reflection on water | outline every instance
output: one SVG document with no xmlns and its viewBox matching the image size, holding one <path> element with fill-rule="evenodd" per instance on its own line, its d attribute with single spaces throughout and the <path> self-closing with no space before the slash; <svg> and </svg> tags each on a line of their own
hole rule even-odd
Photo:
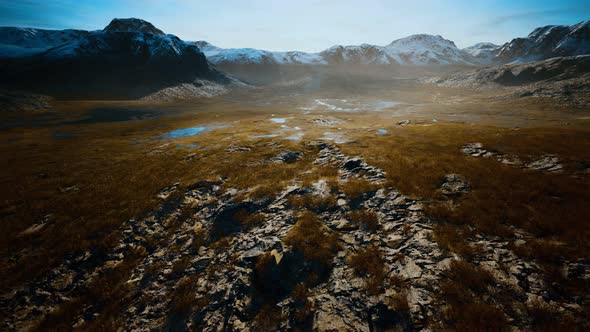
<svg viewBox="0 0 590 332">
<path fill-rule="evenodd" d="M 388 130 L 384 129 L 378 129 L 377 132 L 377 134 L 382 135 L 388 134 L 389 133 Z"/>
<path fill-rule="evenodd" d="M 176 147 L 179 148 L 183 148 L 191 150 L 191 149 L 195 149 L 199 147 L 199 145 L 195 144 L 181 145 L 183 144 L 176 144 Z"/>
<path fill-rule="evenodd" d="M 206 127 L 202 126 L 198 126 L 200 127 L 193 127 L 181 129 L 174 130 L 163 134 L 163 136 L 174 139 L 175 138 L 177 138 L 196 135 L 206 130 Z"/>
<path fill-rule="evenodd" d="M 274 123 L 278 123 L 282 124 L 286 122 L 286 119 L 284 118 L 271 118 L 271 121 Z"/>
<path fill-rule="evenodd" d="M 318 138 L 321 140 L 332 141 L 337 144 L 342 144 L 350 142 L 350 139 L 343 135 L 339 133 L 329 132 L 324 132 L 322 137 Z"/>
<path fill-rule="evenodd" d="M 296 141 L 301 140 L 304 135 L 304 133 L 302 132 L 300 132 L 293 135 L 285 137 L 285 138 L 283 139 L 290 140 Z"/>
<path fill-rule="evenodd" d="M 261 135 L 250 136 L 248 137 L 254 139 L 261 138 L 272 138 L 280 136 L 276 134 L 265 134 Z"/>
<path fill-rule="evenodd" d="M 314 110 L 321 111 L 351 112 L 360 111 L 381 111 L 387 109 L 392 108 L 401 104 L 400 102 L 392 101 L 363 102 L 355 99 L 351 100 L 347 99 L 316 99 L 310 107 L 304 107 L 303 110 L 308 111 Z"/>
</svg>

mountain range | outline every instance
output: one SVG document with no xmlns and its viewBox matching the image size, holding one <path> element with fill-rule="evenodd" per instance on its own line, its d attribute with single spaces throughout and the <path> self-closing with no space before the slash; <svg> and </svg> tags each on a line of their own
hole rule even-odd
<svg viewBox="0 0 590 332">
<path fill-rule="evenodd" d="M 516 38 L 503 45 L 480 43 L 460 50 L 453 42 L 438 35 L 418 34 L 395 40 L 384 46 L 366 44 L 347 46 L 336 45 L 318 53 L 293 52 L 276 52 L 249 48 L 227 49 L 217 47 L 205 41 L 184 41 L 173 35 L 165 33 L 147 21 L 132 18 L 128 19 L 115 19 L 102 30 L 93 31 L 73 30 L 48 30 L 29 28 L 0 27 L 0 85 L 28 89 L 55 95 L 74 95 L 80 97 L 137 98 L 156 93 L 161 90 L 185 84 L 182 89 L 194 92 L 194 86 L 200 88 L 205 83 L 226 85 L 236 81 L 215 68 L 231 71 L 232 66 L 248 66 L 323 65 L 439 66 L 455 65 L 462 66 L 487 66 L 535 61 L 556 57 L 590 54 L 590 20 L 569 26 L 553 25 L 537 28 L 525 38 Z"/>
<path fill-rule="evenodd" d="M 434 65 L 463 65 L 484 66 L 535 61 L 561 56 L 572 56 L 590 53 L 590 21 L 585 21 L 569 26 L 550 25 L 536 29 L 525 38 L 516 38 L 502 46 L 489 43 L 479 43 L 460 50 L 453 42 L 437 35 L 418 34 L 396 40 L 385 46 L 366 44 L 346 46 L 337 45 L 318 53 L 292 52 L 275 52 L 248 48 L 228 49 L 219 48 L 205 41 L 194 42 L 212 63 L 221 65 L 234 64 L 305 64 L 309 65 L 324 64 L 363 64 L 417 66 Z"/>
<path fill-rule="evenodd" d="M 212 45 L 205 41 L 199 41 L 195 43 L 213 64 L 227 64 L 231 63 L 252 64 L 297 64 L 316 65 L 321 64 L 326 65 L 343 64 L 406 65 L 438 65 L 459 64 L 472 65 L 470 57 L 465 53 L 458 49 L 454 43 L 439 36 L 420 34 L 396 40 L 385 46 L 380 46 L 367 44 L 347 46 L 337 45 L 318 53 L 308 53 L 296 51 L 290 52 L 274 52 L 247 48 L 241 49 L 223 49 Z"/>
</svg>

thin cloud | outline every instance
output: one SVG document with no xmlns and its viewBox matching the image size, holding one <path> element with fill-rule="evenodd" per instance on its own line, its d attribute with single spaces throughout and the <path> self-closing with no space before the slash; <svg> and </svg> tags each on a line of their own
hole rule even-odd
<svg viewBox="0 0 590 332">
<path fill-rule="evenodd" d="M 501 25 L 509 22 L 516 21 L 541 19 L 549 17 L 562 15 L 567 14 L 578 14 L 586 12 L 590 13 L 590 9 L 587 7 L 569 7 L 565 8 L 561 8 L 548 10 L 543 10 L 529 11 L 495 17 L 486 24 L 491 26 Z"/>
</svg>

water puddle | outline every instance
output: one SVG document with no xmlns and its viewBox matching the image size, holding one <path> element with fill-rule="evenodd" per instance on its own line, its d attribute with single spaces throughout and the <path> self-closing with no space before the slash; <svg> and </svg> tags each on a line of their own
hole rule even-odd
<svg viewBox="0 0 590 332">
<path fill-rule="evenodd" d="M 298 141 L 302 139 L 302 138 L 305 134 L 302 132 L 300 132 L 290 136 L 284 137 L 284 139 L 289 140 Z"/>
<path fill-rule="evenodd" d="M 274 123 L 282 124 L 286 123 L 287 120 L 284 118 L 271 118 L 271 121 Z"/>
<path fill-rule="evenodd" d="M 350 100 L 346 99 L 316 99 L 311 106 L 302 108 L 304 111 L 326 111 L 345 112 L 368 111 L 381 111 L 387 109 L 392 108 L 401 104 L 400 102 L 392 101 L 363 102 L 355 99 Z"/>
<path fill-rule="evenodd" d="M 197 135 L 207 130 L 207 128 L 203 126 L 196 126 L 198 127 L 193 127 L 174 130 L 163 134 L 165 137 L 173 139 L 178 138 Z"/>
<path fill-rule="evenodd" d="M 190 150 L 198 148 L 200 146 L 197 144 L 187 144 L 189 145 L 176 144 L 177 149 L 178 148 L 181 148 L 182 150 L 182 148 Z"/>
<path fill-rule="evenodd" d="M 389 133 L 389 131 L 385 129 L 379 129 L 376 131 L 378 135 L 385 135 Z"/>
<path fill-rule="evenodd" d="M 280 136 L 277 134 L 261 134 L 263 135 L 258 135 L 250 136 L 248 137 L 252 139 L 267 138 L 274 138 Z"/>
<path fill-rule="evenodd" d="M 345 136 L 341 134 L 332 132 L 324 132 L 322 137 L 318 138 L 321 140 L 332 141 L 337 144 L 342 144 L 350 142 L 351 140 Z"/>
</svg>

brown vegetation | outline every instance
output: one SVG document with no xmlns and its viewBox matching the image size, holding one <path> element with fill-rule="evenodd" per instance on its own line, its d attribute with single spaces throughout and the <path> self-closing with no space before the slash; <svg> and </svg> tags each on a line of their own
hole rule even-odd
<svg viewBox="0 0 590 332">
<path fill-rule="evenodd" d="M 327 267 L 331 266 L 333 258 L 340 249 L 340 245 L 338 242 L 338 235 L 327 231 L 326 227 L 319 221 L 317 216 L 310 212 L 303 212 L 299 217 L 297 223 L 291 229 L 283 241 L 287 245 L 292 246 L 294 250 L 302 253 L 305 259 L 318 262 Z"/>
<path fill-rule="evenodd" d="M 379 187 L 379 186 L 371 182 L 364 179 L 358 179 L 352 178 L 345 182 L 341 183 L 340 187 L 341 191 L 345 193 L 346 197 L 353 202 L 358 200 L 366 193 L 376 191 Z"/>
<path fill-rule="evenodd" d="M 351 222 L 362 227 L 371 232 L 375 232 L 379 230 L 380 226 L 377 214 L 373 211 L 365 209 L 361 210 L 354 210 L 348 213 L 348 217 Z"/>
<path fill-rule="evenodd" d="M 474 331 L 484 330 L 487 331 L 505 331 L 509 330 L 507 320 L 503 312 L 494 305 L 490 303 L 486 303 L 484 299 L 489 298 L 488 291 L 490 286 L 494 285 L 495 281 L 491 273 L 483 269 L 477 267 L 467 262 L 454 260 L 446 272 L 446 278 L 441 282 L 439 300 L 441 304 L 446 304 L 443 314 L 447 326 L 457 330 Z"/>
<path fill-rule="evenodd" d="M 437 225 L 434 229 L 434 239 L 437 243 L 441 249 L 446 251 L 456 253 L 462 257 L 467 260 L 471 260 L 475 254 L 476 251 L 474 247 L 473 247 L 465 241 L 465 235 L 461 233 L 459 229 L 450 225 Z"/>
<path fill-rule="evenodd" d="M 327 196 L 323 197 L 311 195 L 307 194 L 308 195 L 293 195 L 288 197 L 287 202 L 289 206 L 295 209 L 306 209 L 318 213 L 330 210 L 337 206 L 337 202 L 335 196 Z"/>
<path fill-rule="evenodd" d="M 368 247 L 360 250 L 349 258 L 349 263 L 356 273 L 358 275 L 365 278 L 366 286 L 367 291 L 371 294 L 380 294 L 383 290 L 386 273 L 385 271 L 386 265 L 381 253 L 376 246 L 372 245 Z"/>
</svg>

